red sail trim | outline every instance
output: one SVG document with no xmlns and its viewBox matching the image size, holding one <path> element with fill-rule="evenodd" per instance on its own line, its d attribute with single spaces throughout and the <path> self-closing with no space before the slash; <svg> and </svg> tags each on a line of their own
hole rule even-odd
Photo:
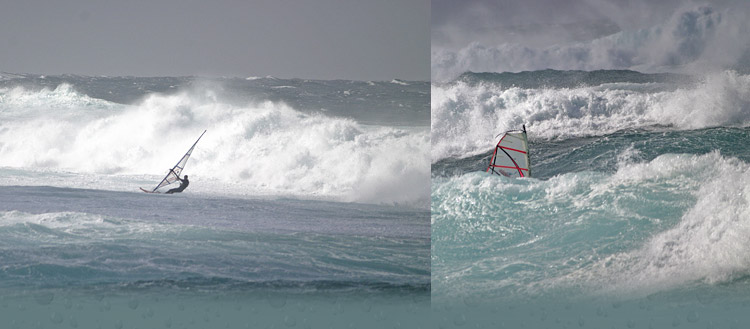
<svg viewBox="0 0 750 329">
<path fill-rule="evenodd" d="M 502 136 L 500 140 L 499 140 L 493 153 L 493 155 L 490 161 L 490 164 L 486 170 L 486 172 L 489 172 L 490 170 L 494 165 L 495 160 L 497 153 L 498 148 L 501 148 L 500 144 L 501 144 L 503 140 L 507 135 L 507 132 L 506 134 Z"/>
<path fill-rule="evenodd" d="M 520 177 L 526 177 L 530 172 L 530 168 L 521 168 L 514 157 L 506 151 L 516 152 L 526 157 L 526 161 L 528 165 L 528 151 L 525 151 L 514 148 L 501 145 L 506 137 L 512 132 L 514 133 L 517 131 L 508 131 L 501 137 L 496 146 L 487 168 L 486 172 L 496 173 L 508 176 L 509 174 L 501 170 L 495 171 L 495 168 L 500 168 L 513 170 L 517 171 Z M 499 150 L 508 158 L 502 158 L 504 162 L 511 162 L 509 163 L 498 165 L 494 163 L 498 160 Z M 514 135 L 515 138 L 520 138 L 526 144 L 525 128 L 522 132 L 524 136 L 520 137 Z M 528 146 L 523 143 L 524 148 Z M 528 174 L 523 174 L 525 170 Z M 510 144 L 516 143 L 514 142 Z"/>
<path fill-rule="evenodd" d="M 497 153 L 497 151 L 499 147 L 499 146 L 500 145 L 496 146 L 495 150 L 493 153 L 493 155 L 490 161 L 490 165 L 487 167 L 486 172 L 489 172 L 491 168 L 495 166 L 494 164 Z M 502 142 L 502 137 L 501 140 Z M 503 137 L 504 139 L 504 136 Z"/>
<path fill-rule="evenodd" d="M 528 169 L 526 168 L 517 167 L 509 166 L 495 165 L 491 165 L 491 167 L 498 168 L 516 169 L 528 171 Z"/>
<path fill-rule="evenodd" d="M 521 153 L 526 154 L 527 152 L 511 148 L 503 146 L 499 146 L 499 147 L 504 149 L 513 151 Z"/>
<path fill-rule="evenodd" d="M 494 149 L 493 156 L 491 158 L 490 163 L 486 170 L 486 172 L 489 172 L 492 167 L 494 166 L 494 161 L 497 154 L 498 145 L 497 147 L 496 145 L 495 151 Z M 504 136 L 503 137 L 504 139 Z"/>
<path fill-rule="evenodd" d="M 502 150 L 505 155 L 509 158 L 515 167 L 508 167 L 508 168 L 517 170 L 520 177 L 525 177 L 520 167 L 512 157 L 506 152 L 502 146 L 498 145 L 496 148 L 495 152 L 497 152 L 497 148 L 498 149 Z M 493 160 L 491 165 L 493 168 L 496 167 L 501 167 L 501 165 L 495 165 Z"/>
</svg>

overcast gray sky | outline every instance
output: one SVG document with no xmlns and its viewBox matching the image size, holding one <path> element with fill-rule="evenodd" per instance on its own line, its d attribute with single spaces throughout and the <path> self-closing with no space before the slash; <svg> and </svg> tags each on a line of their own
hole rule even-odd
<svg viewBox="0 0 750 329">
<path fill-rule="evenodd" d="M 169 76 L 190 75 L 246 77 L 271 75 L 286 78 L 376 80 L 404 79 L 409 80 L 429 80 L 430 73 L 430 0 L 385 0 L 367 1 L 345 0 L 256 0 L 249 1 L 211 0 L 100 0 L 24 0 L 1 2 L 0 12 L 0 71 L 19 73 L 103 75 Z"/>
<path fill-rule="evenodd" d="M 750 66 L 750 0 L 521 0 L 432 0 L 431 63 L 432 78 L 436 80 L 449 80 L 466 71 L 483 72 L 513 72 L 551 68 L 565 70 L 630 69 L 646 72 L 672 72 L 699 73 L 707 71 Z"/>
</svg>

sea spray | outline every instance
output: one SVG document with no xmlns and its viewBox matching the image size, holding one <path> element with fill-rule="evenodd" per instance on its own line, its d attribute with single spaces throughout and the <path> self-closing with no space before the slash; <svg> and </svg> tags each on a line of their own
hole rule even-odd
<svg viewBox="0 0 750 329">
<path fill-rule="evenodd" d="M 699 328 L 715 326 L 740 327 L 748 323 L 746 278 L 750 268 L 745 256 L 749 156 L 747 75 L 729 71 L 695 77 L 645 74 L 629 71 L 575 72 L 550 70 L 512 74 L 466 74 L 454 82 L 432 84 L 432 149 L 432 307 L 439 310 L 434 325 L 448 328 L 468 325 L 518 327 L 672 327 Z M 525 125 L 528 129 L 532 178 L 512 179 L 485 174 L 498 133 Z"/>
<path fill-rule="evenodd" d="M 0 166 L 37 171 L 52 171 L 83 175 L 159 176 L 177 161 L 196 133 L 208 129 L 204 141 L 196 148 L 187 171 L 194 179 L 211 181 L 211 189 L 217 193 L 239 195 L 276 195 L 374 203 L 397 204 L 426 207 L 429 181 L 429 134 L 426 127 L 402 125 L 398 126 L 362 124 L 353 119 L 294 109 L 282 101 L 237 102 L 209 91 L 178 91 L 167 94 L 147 94 L 132 104 L 121 104 L 93 98 L 78 92 L 70 84 L 60 84 L 55 89 L 18 87 L 2 90 L 0 101 L 2 123 L 0 127 Z M 124 178 L 125 184 L 106 185 L 86 184 L 91 188 L 137 188 L 140 181 Z M 78 183 L 81 179 L 69 182 L 68 187 Z"/>
<path fill-rule="evenodd" d="M 272 78 L 116 77 L 53 76 L 1 73 L 0 81 L 0 316 L 8 328 L 45 327 L 97 328 L 314 327 L 419 327 L 429 315 L 430 287 L 429 169 L 428 82 L 405 81 L 328 81 Z M 183 173 L 190 176 L 191 186 L 182 193 L 170 195 L 141 193 L 138 187 L 153 188 L 205 129 Z"/>
<path fill-rule="evenodd" d="M 504 131 L 517 129 L 525 123 L 531 139 L 564 139 L 587 136 L 601 136 L 627 129 L 640 129 L 654 127 L 668 127 L 672 129 L 686 130 L 720 126 L 747 126 L 750 122 L 750 76 L 728 71 L 701 77 L 697 82 L 685 84 L 681 81 L 661 82 L 662 86 L 643 90 L 636 87 L 653 82 L 640 82 L 650 75 L 624 76 L 618 71 L 611 71 L 608 79 L 598 78 L 595 85 L 576 87 L 560 87 L 553 85 L 541 85 L 531 88 L 523 88 L 508 86 L 503 79 L 511 79 L 515 77 L 493 78 L 469 82 L 462 80 L 441 84 L 432 84 L 432 162 L 449 157 L 464 157 L 484 152 L 494 146 L 493 137 Z M 533 79 L 535 74 L 547 73 L 528 72 L 527 79 Z M 609 83 L 623 80 L 614 85 Z"/>
</svg>

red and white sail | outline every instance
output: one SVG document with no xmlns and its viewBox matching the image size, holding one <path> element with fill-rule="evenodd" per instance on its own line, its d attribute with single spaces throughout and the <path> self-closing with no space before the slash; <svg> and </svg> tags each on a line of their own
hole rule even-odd
<svg viewBox="0 0 750 329">
<path fill-rule="evenodd" d="M 505 133 L 499 141 L 486 171 L 495 174 L 511 177 L 531 177 L 528 144 L 525 125 L 523 131 L 509 131 Z"/>
</svg>

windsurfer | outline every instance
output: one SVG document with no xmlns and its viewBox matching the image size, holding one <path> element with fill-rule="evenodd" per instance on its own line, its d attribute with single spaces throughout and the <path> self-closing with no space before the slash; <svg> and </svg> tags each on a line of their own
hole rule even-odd
<svg viewBox="0 0 750 329">
<path fill-rule="evenodd" d="M 171 189 L 166 192 L 166 194 L 180 193 L 181 192 L 187 188 L 189 184 L 188 175 L 184 175 L 184 179 L 180 179 L 179 177 L 174 171 L 170 169 L 171 172 L 175 174 L 175 176 L 180 182 L 180 186 L 176 188 Z"/>
</svg>

